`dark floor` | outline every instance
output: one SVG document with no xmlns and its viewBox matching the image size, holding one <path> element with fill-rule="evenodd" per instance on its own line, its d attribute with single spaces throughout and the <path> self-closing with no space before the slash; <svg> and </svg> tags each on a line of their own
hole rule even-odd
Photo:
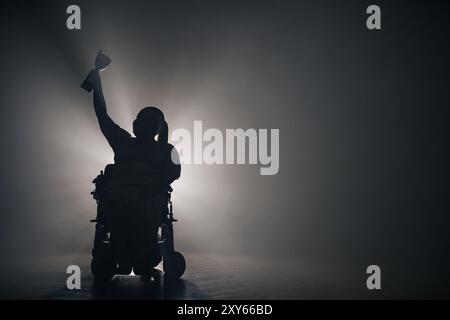
<svg viewBox="0 0 450 320">
<path fill-rule="evenodd" d="M 115 276 L 107 286 L 94 286 L 94 279 L 90 272 L 90 255 L 61 256 L 22 262 L 19 267 L 10 268 L 9 272 L 3 272 L 0 279 L 0 298 L 5 299 L 151 299 L 327 299 L 406 298 L 427 298 L 428 294 L 415 283 L 401 282 L 401 278 L 385 276 L 382 281 L 382 290 L 376 292 L 366 289 L 366 275 L 364 266 L 347 262 L 333 263 L 322 263 L 313 261 L 268 259 L 226 255 L 202 254 L 192 254 L 186 253 L 187 269 L 181 280 L 169 283 L 165 281 L 159 265 L 152 279 L 143 279 L 138 276 Z M 67 290 L 66 285 L 66 267 L 72 264 L 80 265 L 82 273 L 81 290 Z"/>
</svg>

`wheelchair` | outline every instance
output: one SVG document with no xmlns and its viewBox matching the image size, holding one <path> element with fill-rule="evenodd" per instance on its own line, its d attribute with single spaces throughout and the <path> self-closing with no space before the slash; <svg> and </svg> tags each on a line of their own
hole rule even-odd
<svg viewBox="0 0 450 320">
<path fill-rule="evenodd" d="M 101 203 L 105 200 L 105 196 L 107 192 L 109 180 L 117 165 L 113 164 L 108 164 L 92 182 L 95 184 L 95 190 L 90 192 L 97 203 L 97 214 L 95 219 L 89 221 L 95 224 L 95 232 L 92 251 L 91 270 L 97 280 L 111 279 L 115 274 L 130 274 L 131 270 L 120 271 L 119 264 L 119 259 L 115 247 L 114 241 L 118 241 L 114 236 L 108 216 L 108 210 L 105 210 Z M 172 189 L 169 185 L 167 189 L 164 193 L 164 203 L 160 215 L 157 237 L 157 245 L 160 255 L 159 261 L 163 262 L 164 277 L 168 277 L 168 279 L 178 279 L 183 275 L 186 267 L 186 262 L 184 256 L 179 252 L 175 250 L 174 241 L 173 223 L 178 221 L 173 217 L 173 208 L 171 198 Z M 142 246 L 149 245 L 143 242 Z M 150 267 L 153 271 L 154 266 Z"/>
</svg>

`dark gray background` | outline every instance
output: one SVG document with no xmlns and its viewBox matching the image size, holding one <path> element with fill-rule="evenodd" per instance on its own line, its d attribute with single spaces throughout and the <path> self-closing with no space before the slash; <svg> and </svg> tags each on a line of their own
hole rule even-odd
<svg viewBox="0 0 450 320">
<path fill-rule="evenodd" d="M 449 6 L 447 1 L 376 1 L 382 10 L 382 31 L 369 31 L 365 26 L 367 1 L 75 1 L 82 9 L 82 31 L 68 31 L 65 26 L 65 9 L 72 1 L 10 2 L 3 4 L 1 24 L 1 123 L 0 240 L 1 268 L 11 267 L 26 268 L 44 256 L 74 253 L 89 253 L 94 229 L 87 221 L 95 215 L 95 202 L 90 198 L 91 180 L 112 158 L 112 152 L 100 132 L 93 112 L 91 96 L 79 88 L 98 50 L 103 49 L 113 60 L 111 67 L 102 74 L 110 114 L 122 127 L 129 129 L 136 113 L 142 106 L 155 105 L 163 110 L 171 128 L 192 128 L 194 120 L 202 120 L 205 128 L 280 128 L 280 172 L 274 176 L 259 176 L 259 166 L 183 166 L 181 179 L 173 185 L 175 212 L 180 221 L 176 227 L 177 248 L 189 252 L 205 252 L 268 257 L 274 259 L 316 259 L 323 262 L 344 261 L 363 271 L 369 264 L 379 264 L 390 276 L 391 286 L 409 283 L 418 295 L 448 296 L 448 139 L 448 26 Z"/>
</svg>

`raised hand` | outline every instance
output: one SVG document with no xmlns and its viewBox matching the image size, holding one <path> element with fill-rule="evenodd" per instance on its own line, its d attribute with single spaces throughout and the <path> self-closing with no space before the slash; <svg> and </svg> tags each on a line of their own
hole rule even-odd
<svg viewBox="0 0 450 320">
<path fill-rule="evenodd" d="M 95 70 L 100 71 L 104 70 L 105 69 L 110 65 L 111 61 L 111 59 L 107 56 L 105 54 L 104 55 L 102 50 L 100 50 L 95 59 Z"/>
<path fill-rule="evenodd" d="M 95 69 L 91 70 L 87 77 L 86 78 L 83 82 L 81 86 L 84 89 L 89 92 L 91 92 L 94 87 L 101 87 L 99 75 L 99 72 L 105 69 L 110 65 L 111 61 L 109 57 L 104 54 L 102 50 L 100 50 L 98 54 L 96 56 L 94 64 L 95 64 Z"/>
</svg>

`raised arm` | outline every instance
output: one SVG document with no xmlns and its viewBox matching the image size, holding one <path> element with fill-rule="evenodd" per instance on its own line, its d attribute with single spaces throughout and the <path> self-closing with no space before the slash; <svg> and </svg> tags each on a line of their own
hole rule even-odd
<svg viewBox="0 0 450 320">
<path fill-rule="evenodd" d="M 103 93 L 100 75 L 98 70 L 92 70 L 90 76 L 91 77 L 90 81 L 92 85 L 93 91 L 93 100 L 94 108 L 99 124 L 101 130 L 111 146 L 114 148 L 120 141 L 122 139 L 131 138 L 130 134 L 125 130 L 119 127 L 108 115 L 107 110 L 105 99 Z"/>
<path fill-rule="evenodd" d="M 93 69 L 92 73 L 93 95 L 93 99 L 94 109 L 99 122 L 100 127 L 102 131 L 106 137 L 105 129 L 116 124 L 112 120 L 107 113 L 106 102 L 104 97 L 103 92 L 99 71 Z"/>
</svg>

